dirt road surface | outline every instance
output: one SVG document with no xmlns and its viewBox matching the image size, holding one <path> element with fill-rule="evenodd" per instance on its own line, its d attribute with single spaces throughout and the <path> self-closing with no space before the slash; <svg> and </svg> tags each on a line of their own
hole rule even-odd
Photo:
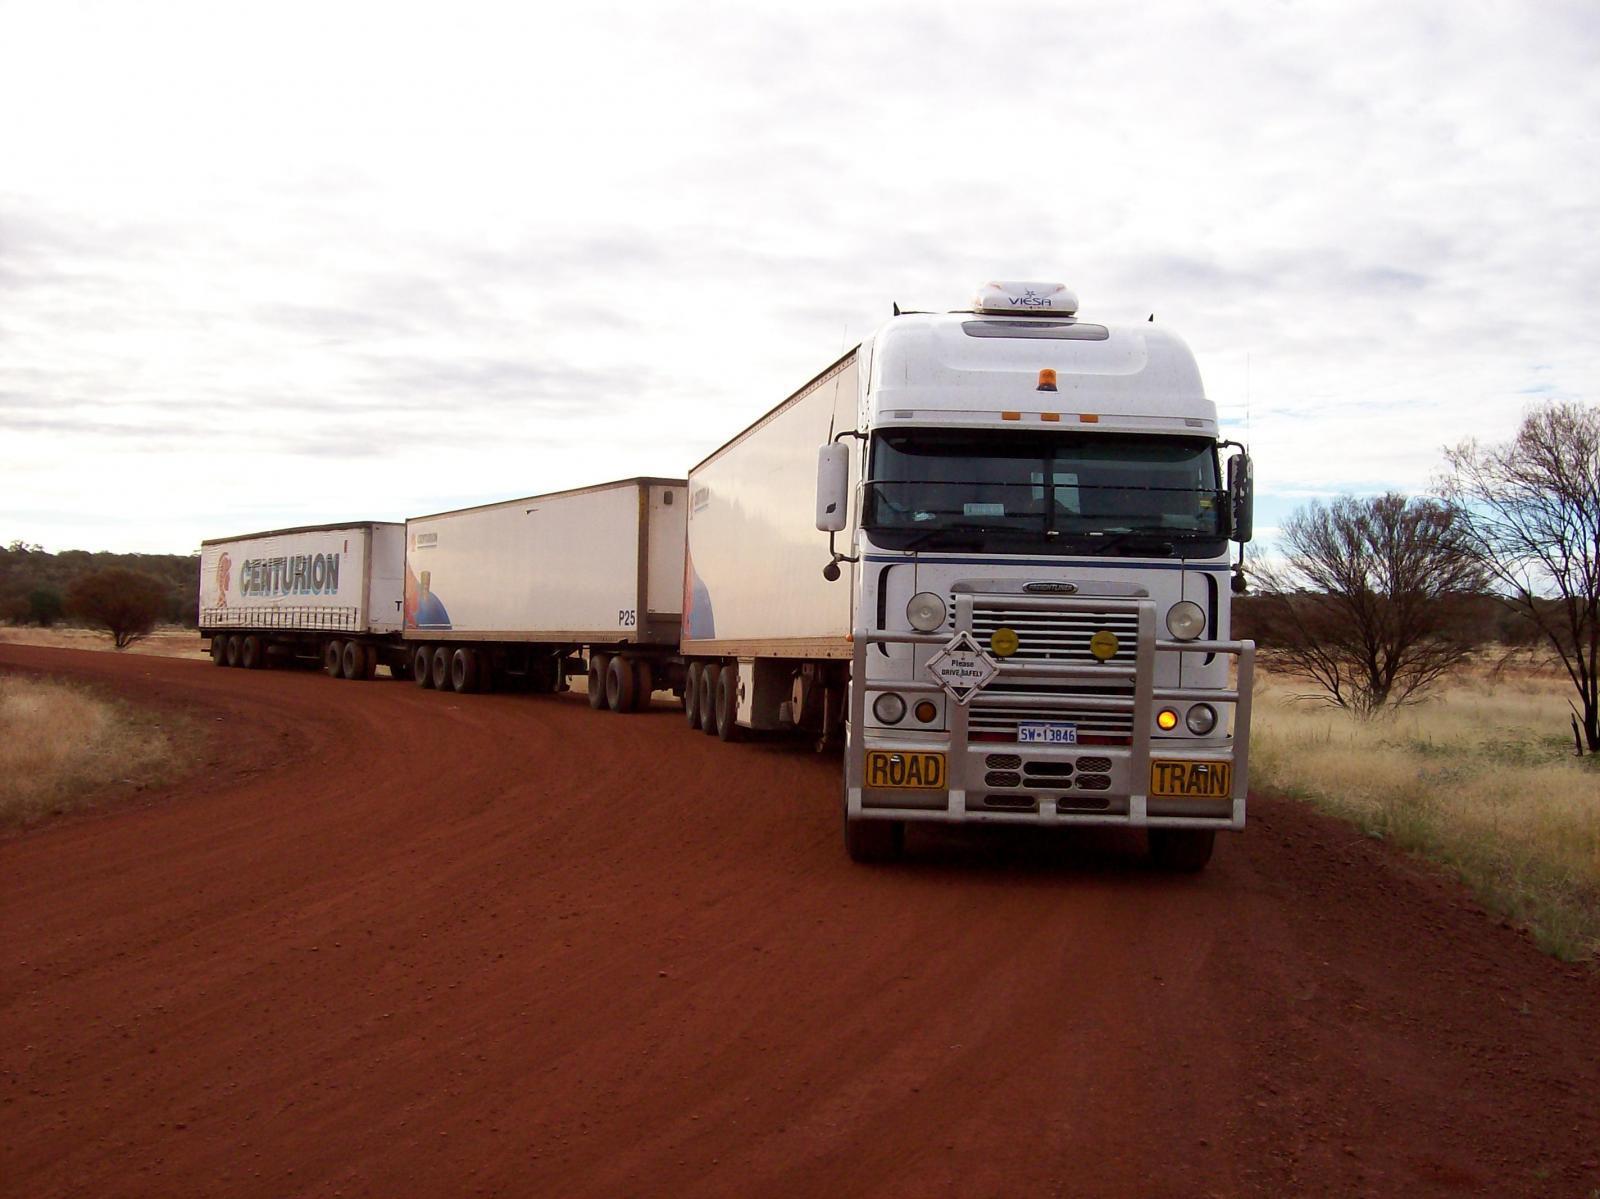
<svg viewBox="0 0 1600 1199">
<path fill-rule="evenodd" d="M 1436 875 L 1287 802 L 1255 800 L 1249 832 L 1225 841 L 1203 876 L 1166 877 L 1145 866 L 1137 836 L 917 836 L 903 865 L 854 867 L 841 851 L 836 761 L 774 743 L 729 746 L 688 730 L 672 707 L 629 718 L 590 711 L 581 697 L 459 696 L 296 673 L 219 670 L 206 663 L 0 645 L 0 668 L 74 677 L 208 721 L 212 747 L 188 780 L 0 841 L 0 1193 L 10 1196 L 815 1195 L 1574 1195 L 1600 1190 L 1600 976 L 1552 961 Z"/>
</svg>

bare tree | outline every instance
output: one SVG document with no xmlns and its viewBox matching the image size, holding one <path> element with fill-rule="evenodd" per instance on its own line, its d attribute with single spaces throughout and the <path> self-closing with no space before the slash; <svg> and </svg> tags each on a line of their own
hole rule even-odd
<svg viewBox="0 0 1600 1199">
<path fill-rule="evenodd" d="M 1343 496 L 1326 505 L 1315 502 L 1297 511 L 1284 525 L 1279 542 L 1280 564 L 1258 565 L 1256 574 L 1264 593 L 1254 604 L 1253 618 L 1266 660 L 1313 678 L 1332 703 L 1368 717 L 1386 705 L 1411 702 L 1468 656 L 1474 647 L 1463 609 L 1485 580 L 1477 560 L 1464 550 L 1458 514 L 1448 503 L 1390 493 L 1374 497 Z"/>
<path fill-rule="evenodd" d="M 108 568 L 80 576 L 72 582 L 67 592 L 66 607 L 71 613 L 110 632 L 116 648 L 120 650 L 145 636 L 152 630 L 168 596 L 168 586 L 163 582 L 146 573 L 120 568 Z"/>
<path fill-rule="evenodd" d="M 1450 474 L 1441 490 L 1464 510 L 1469 550 L 1492 579 L 1503 599 L 1522 615 L 1555 650 L 1580 697 L 1583 739 L 1590 754 L 1600 752 L 1600 407 L 1555 402 L 1527 412 L 1515 437 L 1509 443 L 1485 446 L 1471 440 L 1445 452 Z"/>
</svg>

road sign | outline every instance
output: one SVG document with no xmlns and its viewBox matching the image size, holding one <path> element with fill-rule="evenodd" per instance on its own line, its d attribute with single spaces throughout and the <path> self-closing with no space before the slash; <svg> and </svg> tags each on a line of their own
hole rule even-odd
<svg viewBox="0 0 1600 1199">
<path fill-rule="evenodd" d="M 967 632 L 960 632 L 928 662 L 927 670 L 955 702 L 964 705 L 999 673 L 999 666 L 972 638 Z"/>
</svg>

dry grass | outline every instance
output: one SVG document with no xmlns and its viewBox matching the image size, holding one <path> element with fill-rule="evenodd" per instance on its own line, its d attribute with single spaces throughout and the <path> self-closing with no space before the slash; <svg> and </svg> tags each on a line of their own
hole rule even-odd
<svg viewBox="0 0 1600 1199">
<path fill-rule="evenodd" d="M 182 720 L 139 711 L 71 683 L 0 675 L 0 825 L 28 825 L 85 804 L 110 784 L 123 783 L 141 787 L 162 781 L 175 771 L 190 733 Z"/>
<path fill-rule="evenodd" d="M 1342 712 L 1295 699 L 1310 689 L 1284 677 L 1258 676 L 1251 768 L 1253 783 L 1303 798 L 1377 836 L 1446 864 L 1495 912 L 1527 926 L 1544 949 L 1567 960 L 1600 960 L 1600 760 L 1576 758 L 1568 724 L 1564 680 L 1542 672 L 1522 671 L 1458 679 L 1425 704 L 1363 723 Z"/>
<path fill-rule="evenodd" d="M 90 629 L 61 626 L 47 629 L 30 626 L 0 626 L 0 642 L 50 647 L 96 650 L 114 650 L 109 633 Z M 147 637 L 120 652 L 168 657 L 203 658 L 208 657 L 197 630 L 180 626 L 160 626 Z"/>
</svg>

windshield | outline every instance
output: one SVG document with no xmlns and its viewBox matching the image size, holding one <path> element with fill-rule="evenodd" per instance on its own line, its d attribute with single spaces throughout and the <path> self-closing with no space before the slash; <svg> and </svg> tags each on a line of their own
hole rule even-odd
<svg viewBox="0 0 1600 1199">
<path fill-rule="evenodd" d="M 877 543 L 892 548 L 943 545 L 1034 552 L 1214 556 L 1223 552 L 1222 503 L 1213 441 L 1195 438 L 1068 432 L 910 429 L 880 433 L 873 438 L 863 522 Z"/>
</svg>

